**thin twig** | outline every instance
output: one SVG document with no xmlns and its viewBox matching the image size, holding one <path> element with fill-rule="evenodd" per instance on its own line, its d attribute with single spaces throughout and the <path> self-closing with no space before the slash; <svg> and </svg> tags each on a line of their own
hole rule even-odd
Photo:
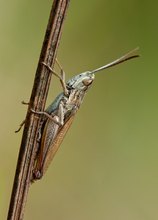
<svg viewBox="0 0 158 220">
<path fill-rule="evenodd" d="M 22 220 L 24 215 L 24 210 L 26 202 L 29 189 L 33 166 L 37 150 L 37 137 L 40 120 L 40 116 L 34 114 L 29 110 L 33 109 L 36 111 L 41 111 L 44 109 L 48 91 L 51 78 L 50 71 L 41 63 L 43 62 L 47 63 L 49 66 L 53 66 L 55 60 L 61 34 L 61 30 L 68 6 L 70 0 L 54 0 L 44 40 L 38 64 L 31 96 L 26 117 L 25 121 L 25 125 L 23 133 L 17 166 L 14 181 L 8 214 L 7 220 Z"/>
</svg>

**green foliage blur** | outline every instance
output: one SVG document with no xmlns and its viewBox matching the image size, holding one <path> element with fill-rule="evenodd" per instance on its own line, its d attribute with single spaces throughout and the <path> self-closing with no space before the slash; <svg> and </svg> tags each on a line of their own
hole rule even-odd
<svg viewBox="0 0 158 220">
<path fill-rule="evenodd" d="M 158 107 L 157 94 L 158 75 L 157 70 L 157 53 L 158 49 L 157 12 L 158 3 L 152 0 L 152 5 L 149 1 L 127 0 L 110 1 L 106 0 L 84 0 L 71 1 L 64 27 L 58 54 L 58 58 L 65 70 L 67 79 L 80 72 L 93 69 L 111 61 L 139 45 L 141 57 L 136 59 L 96 74 L 96 79 L 91 89 L 87 95 L 81 108 L 58 153 L 43 179 L 37 182 L 31 186 L 27 203 L 25 216 L 25 220 L 53 220 L 140 220 L 158 220 L 157 208 L 158 202 L 158 116 L 157 111 Z M 23 1 L 4 1 L 0 0 L 0 94 L 1 106 L 0 111 L 1 119 L 0 138 L 1 142 L 0 153 L 0 220 L 6 219 L 7 212 L 16 165 L 22 132 L 15 135 L 14 131 L 25 117 L 27 108 L 19 103 L 23 100 L 28 101 L 30 96 L 37 64 L 44 36 L 52 1 L 33 0 Z M 53 78 L 49 93 L 47 104 L 49 104 L 62 89 L 57 79 Z"/>
</svg>

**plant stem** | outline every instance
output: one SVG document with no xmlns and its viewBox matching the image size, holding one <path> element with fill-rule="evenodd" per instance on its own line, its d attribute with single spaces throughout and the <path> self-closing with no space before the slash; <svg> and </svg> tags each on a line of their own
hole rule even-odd
<svg viewBox="0 0 158 220">
<path fill-rule="evenodd" d="M 26 203 L 28 193 L 31 182 L 32 172 L 34 162 L 37 150 L 37 138 L 40 119 L 38 115 L 33 114 L 30 110 L 33 109 L 36 111 L 41 111 L 44 109 L 48 92 L 49 87 L 51 78 L 51 74 L 49 70 L 41 63 L 44 62 L 53 67 L 61 35 L 61 30 L 68 6 L 70 0 L 54 0 L 51 11 L 42 48 L 35 76 L 34 83 L 30 100 L 26 117 L 25 121 L 25 125 L 22 138 L 17 165 L 14 181 L 8 214 L 7 220 L 22 220 L 24 215 L 24 210 Z"/>
</svg>

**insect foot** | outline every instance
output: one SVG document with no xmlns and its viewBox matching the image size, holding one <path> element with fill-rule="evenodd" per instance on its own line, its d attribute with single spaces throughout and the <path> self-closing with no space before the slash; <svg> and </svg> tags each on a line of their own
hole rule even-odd
<svg viewBox="0 0 158 220">
<path fill-rule="evenodd" d="M 25 124 L 25 120 L 24 119 L 20 125 L 19 124 L 19 129 L 16 130 L 15 133 L 18 133 L 24 125 Z"/>
<path fill-rule="evenodd" d="M 29 102 L 21 101 L 21 104 L 25 105 L 29 105 L 30 103 Z"/>
</svg>

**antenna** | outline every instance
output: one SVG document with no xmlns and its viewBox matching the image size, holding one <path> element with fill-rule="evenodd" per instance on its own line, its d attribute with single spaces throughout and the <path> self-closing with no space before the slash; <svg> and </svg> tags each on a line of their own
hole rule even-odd
<svg viewBox="0 0 158 220">
<path fill-rule="evenodd" d="M 100 71 L 104 69 L 107 69 L 108 68 L 124 62 L 131 59 L 139 57 L 139 55 L 137 54 L 132 54 L 138 51 L 139 49 L 140 48 L 135 48 L 135 49 L 127 53 L 121 57 L 115 60 L 110 63 L 96 69 L 91 71 L 92 74 Z"/>
</svg>

